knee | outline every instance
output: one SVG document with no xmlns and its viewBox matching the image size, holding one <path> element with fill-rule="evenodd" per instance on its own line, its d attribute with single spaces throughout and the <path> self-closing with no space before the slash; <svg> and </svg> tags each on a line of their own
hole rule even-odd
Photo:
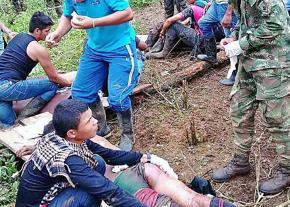
<svg viewBox="0 0 290 207">
<path fill-rule="evenodd" d="M 145 165 L 144 163 L 145 171 L 145 176 L 150 186 L 152 187 L 156 186 L 157 183 L 160 182 L 165 178 L 169 178 L 169 176 L 162 171 L 159 167 L 155 165 L 150 163 L 146 163 Z"/>
<path fill-rule="evenodd" d="M 12 108 L 12 105 L 9 105 L 9 106 L 5 104 L 1 104 L 0 102 L 0 125 L 5 128 L 9 127 L 13 125 L 16 119 L 16 117 L 15 113 Z"/>
</svg>

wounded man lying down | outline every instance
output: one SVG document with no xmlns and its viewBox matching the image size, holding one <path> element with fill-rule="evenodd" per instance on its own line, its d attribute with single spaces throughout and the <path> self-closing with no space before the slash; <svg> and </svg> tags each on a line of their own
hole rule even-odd
<svg viewBox="0 0 290 207">
<path fill-rule="evenodd" d="M 91 141 L 90 138 L 95 136 L 97 129 L 97 121 L 92 117 L 92 113 L 86 104 L 75 100 L 66 100 L 59 103 L 56 108 L 53 117 L 52 123 L 54 131 L 47 134 L 38 142 L 30 158 L 25 165 L 20 180 L 17 196 L 16 207 L 99 207 L 102 200 L 111 206 L 130 207 L 143 207 L 148 206 L 163 207 L 167 206 L 204 207 L 232 207 L 233 205 L 215 197 L 209 197 L 195 192 L 179 181 L 167 161 L 155 155 L 144 154 L 137 152 L 131 152 L 109 149 Z M 122 165 L 126 164 L 131 167 L 108 179 L 104 176 L 106 169 L 106 163 L 110 165 Z"/>
</svg>

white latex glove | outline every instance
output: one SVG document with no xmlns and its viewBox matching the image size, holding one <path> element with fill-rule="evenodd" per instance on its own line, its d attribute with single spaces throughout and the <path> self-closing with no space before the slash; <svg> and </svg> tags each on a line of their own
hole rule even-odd
<svg viewBox="0 0 290 207">
<path fill-rule="evenodd" d="M 151 157 L 150 163 L 151 161 L 151 163 L 156 165 L 160 167 L 160 169 L 161 169 L 165 172 L 170 176 L 176 179 L 178 179 L 178 176 L 173 170 L 170 166 L 168 162 L 164 159 L 159 157 L 156 155 L 152 154 Z"/>
<path fill-rule="evenodd" d="M 240 55 L 243 51 L 240 46 L 239 43 L 238 39 L 237 41 L 230 42 L 230 43 L 224 46 L 225 50 L 227 56 L 231 58 L 231 57 Z"/>
<path fill-rule="evenodd" d="M 113 167 L 112 170 L 113 173 L 117 173 L 124 170 L 128 168 L 129 166 L 125 164 L 126 165 L 118 165 Z"/>
<path fill-rule="evenodd" d="M 231 76 L 234 70 L 236 70 L 236 66 L 237 62 L 238 61 L 237 56 L 232 56 L 234 57 L 230 57 L 230 67 L 227 74 L 227 78 L 228 80 Z"/>
</svg>

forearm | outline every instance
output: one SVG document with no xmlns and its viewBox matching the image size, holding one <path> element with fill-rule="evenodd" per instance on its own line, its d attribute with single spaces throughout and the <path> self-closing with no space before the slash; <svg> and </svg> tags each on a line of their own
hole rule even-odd
<svg viewBox="0 0 290 207">
<path fill-rule="evenodd" d="M 55 32 L 60 36 L 60 38 L 62 37 L 69 32 L 72 27 L 71 24 L 71 18 L 66 16 L 62 15 L 59 22 L 58 26 Z"/>
<path fill-rule="evenodd" d="M 118 150 L 114 150 L 103 147 L 100 145 L 91 141 L 92 140 L 87 140 L 86 143 L 88 147 L 94 154 L 98 154 L 99 155 L 105 160 L 107 164 L 114 165 L 121 165 L 126 164 L 130 166 L 134 165 L 140 162 L 140 160 L 143 155 L 142 153 L 136 152 L 127 152 Z"/>
<path fill-rule="evenodd" d="M 69 87 L 71 86 L 71 82 L 66 79 L 67 78 L 62 77 L 62 75 L 57 73 L 56 75 L 52 80 L 50 79 L 51 81 L 65 87 Z"/>
<path fill-rule="evenodd" d="M 0 28 L 2 31 L 8 35 L 9 35 L 9 33 L 13 32 L 4 24 L 5 23 L 0 22 Z"/>
<path fill-rule="evenodd" d="M 168 29 L 171 25 L 172 24 L 169 20 L 168 18 L 164 23 L 162 29 L 160 33 L 163 35 L 165 34 Z"/>
<path fill-rule="evenodd" d="M 127 22 L 133 19 L 133 14 L 131 8 L 128 8 L 122 11 L 118 11 L 104 17 L 98 18 L 94 18 L 93 21 L 94 22 L 93 26 L 98 26 L 115 25 L 120 24 L 126 22 Z"/>
<path fill-rule="evenodd" d="M 225 16 L 231 16 L 233 11 L 233 6 L 230 4 L 228 4 L 227 11 L 226 9 Z"/>
</svg>

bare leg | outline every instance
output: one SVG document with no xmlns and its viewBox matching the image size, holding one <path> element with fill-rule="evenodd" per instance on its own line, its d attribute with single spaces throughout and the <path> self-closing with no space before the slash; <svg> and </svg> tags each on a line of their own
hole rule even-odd
<svg viewBox="0 0 290 207">
<path fill-rule="evenodd" d="M 170 177 L 167 175 L 161 170 L 156 166 L 152 164 L 146 163 L 145 166 L 145 175 L 147 180 L 150 187 L 156 191 L 160 194 L 163 194 L 168 196 L 172 199 L 178 204 L 183 207 L 209 207 L 210 205 L 211 198 L 210 198 L 206 196 L 195 192 L 189 188 L 183 183 L 182 182 Z"/>
</svg>

